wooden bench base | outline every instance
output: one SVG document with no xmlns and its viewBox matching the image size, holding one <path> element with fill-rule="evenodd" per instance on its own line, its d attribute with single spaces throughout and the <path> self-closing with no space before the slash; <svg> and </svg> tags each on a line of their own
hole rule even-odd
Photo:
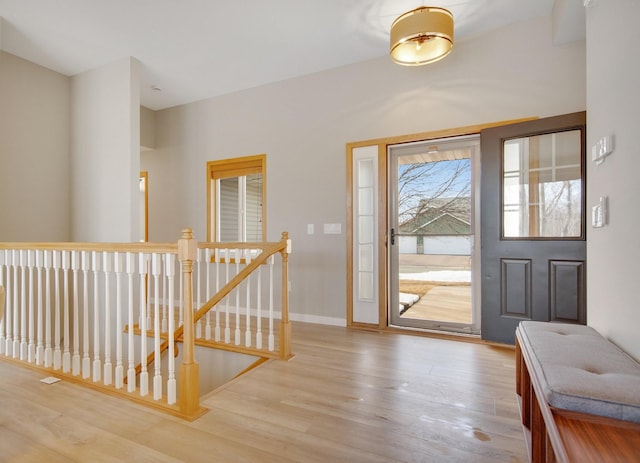
<svg viewBox="0 0 640 463">
<path fill-rule="evenodd" d="M 550 408 L 544 399 L 541 382 L 535 374 L 531 374 L 528 366 L 531 362 L 528 352 L 522 350 L 516 335 L 516 391 L 519 397 L 522 421 L 530 459 L 534 463 L 557 462 L 595 463 L 616 462 L 626 463 L 633 462 L 640 462 L 640 424 L 580 413 Z"/>
</svg>

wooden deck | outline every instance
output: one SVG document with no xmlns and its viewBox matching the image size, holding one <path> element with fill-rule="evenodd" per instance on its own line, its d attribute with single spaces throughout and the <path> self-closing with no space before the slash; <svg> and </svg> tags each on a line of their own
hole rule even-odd
<svg viewBox="0 0 640 463">
<path fill-rule="evenodd" d="M 203 404 L 211 411 L 192 423 L 64 381 L 49 386 L 40 382 L 43 374 L 0 360 L 0 462 L 180 462 L 320 462 L 492 462 L 527 462 L 515 391 L 514 350 L 487 345 L 393 333 L 366 332 L 319 325 L 293 324 L 294 357 L 290 362 L 271 360 L 203 398 Z"/>
<path fill-rule="evenodd" d="M 428 291 L 420 300 L 404 312 L 401 317 L 424 320 L 429 320 L 458 323 L 471 324 L 472 320 L 471 307 L 471 285 L 449 285 L 447 286 L 436 286 Z"/>
</svg>

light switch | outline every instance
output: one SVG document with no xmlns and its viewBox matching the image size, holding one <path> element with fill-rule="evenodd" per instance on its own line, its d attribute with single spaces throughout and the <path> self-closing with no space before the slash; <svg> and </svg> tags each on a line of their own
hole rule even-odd
<svg viewBox="0 0 640 463">
<path fill-rule="evenodd" d="M 314 224 L 308 224 L 307 227 L 307 234 L 312 235 L 314 234 Z"/>
<path fill-rule="evenodd" d="M 592 146 L 591 153 L 591 157 L 594 162 L 599 165 L 604 162 L 606 156 L 607 156 L 613 152 L 613 136 L 609 135 L 601 138 Z"/>
<path fill-rule="evenodd" d="M 601 196 L 598 203 L 592 207 L 592 228 L 599 228 L 603 227 L 607 225 L 608 207 L 608 198 L 605 196 Z"/>
<path fill-rule="evenodd" d="M 324 227 L 324 234 L 341 234 L 341 224 L 339 223 L 334 223 L 326 224 L 325 222 Z"/>
</svg>

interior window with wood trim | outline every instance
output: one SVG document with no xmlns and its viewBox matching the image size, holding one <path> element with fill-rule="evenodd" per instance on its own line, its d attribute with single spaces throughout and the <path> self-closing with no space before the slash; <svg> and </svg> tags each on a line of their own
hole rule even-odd
<svg viewBox="0 0 640 463">
<path fill-rule="evenodd" d="M 212 161 L 207 162 L 207 196 L 208 200 L 207 215 L 207 232 L 208 240 L 214 242 L 266 242 L 266 154 Z"/>
</svg>

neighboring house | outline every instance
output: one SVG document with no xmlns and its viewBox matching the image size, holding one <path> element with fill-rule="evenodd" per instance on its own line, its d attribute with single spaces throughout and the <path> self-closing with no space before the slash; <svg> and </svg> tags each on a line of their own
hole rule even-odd
<svg viewBox="0 0 640 463">
<path fill-rule="evenodd" d="M 454 235 L 471 234 L 471 227 L 469 221 L 471 207 L 470 206 L 470 197 L 461 197 L 457 198 L 431 198 L 423 201 L 417 206 L 415 215 L 401 224 L 399 229 L 403 233 L 413 233 L 425 235 Z"/>
<path fill-rule="evenodd" d="M 399 225 L 400 234 L 414 236 L 401 236 L 399 241 L 401 253 L 414 254 L 461 255 L 470 255 L 470 243 L 471 225 L 469 221 L 470 213 L 470 197 L 460 198 L 439 198 L 426 200 L 416 208 L 419 212 L 413 217 Z"/>
<path fill-rule="evenodd" d="M 622 0 L 592 1 L 587 10 L 586 40 L 573 41 L 571 31 L 558 31 L 553 17 L 542 17 L 494 30 L 457 43 L 448 59 L 421 68 L 400 68 L 384 57 L 149 113 L 155 135 L 141 154 L 141 140 L 146 138 L 145 121 L 140 122 L 140 85 L 137 60 L 128 57 L 70 77 L 0 51 L 0 241 L 137 241 L 139 234 L 138 177 L 141 169 L 149 173 L 149 240 L 163 242 L 176 240 L 182 228 L 191 226 L 199 240 L 206 238 L 206 161 L 267 153 L 267 213 L 268 241 L 277 240 L 283 230 L 289 232 L 295 246 L 290 261 L 292 319 L 345 325 L 346 276 L 345 226 L 329 228 L 342 234 L 321 233 L 322 225 L 344 225 L 347 208 L 345 201 L 345 143 L 529 117 L 542 117 L 588 110 L 587 150 L 605 135 L 615 135 L 615 152 L 600 166 L 587 161 L 587 210 L 606 195 L 612 208 L 608 226 L 587 231 L 587 295 L 588 323 L 635 357 L 640 359 L 640 313 L 637 309 L 636 277 L 640 251 L 635 235 L 640 225 L 640 213 L 635 203 L 640 194 L 636 131 L 640 121 L 637 83 L 640 79 L 638 11 L 638 3 Z M 104 44 L 117 38 L 104 36 Z M 307 233 L 315 223 L 316 234 Z"/>
</svg>

